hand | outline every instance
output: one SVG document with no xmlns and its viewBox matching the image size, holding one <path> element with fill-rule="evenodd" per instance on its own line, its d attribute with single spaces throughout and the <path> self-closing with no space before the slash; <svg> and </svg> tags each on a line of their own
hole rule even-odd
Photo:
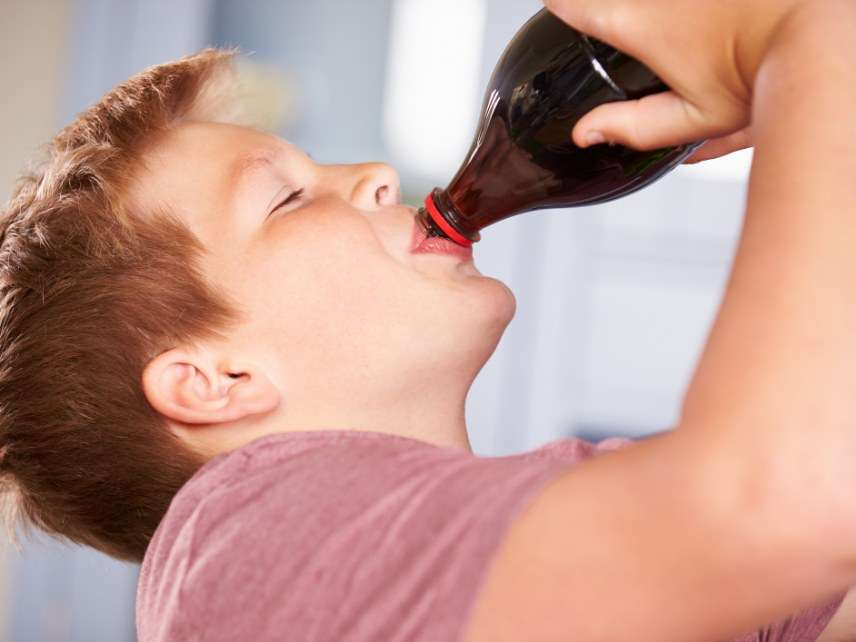
<svg viewBox="0 0 856 642">
<path fill-rule="evenodd" d="M 639 100 L 608 103 L 596 108 L 579 120 L 572 134 L 575 144 L 585 148 L 590 132 L 600 132 L 605 140 L 641 150 L 646 150 L 710 139 L 688 162 L 696 162 L 749 146 L 748 129 L 751 122 L 752 91 L 756 73 L 765 52 L 767 42 L 782 18 L 797 5 L 817 0 L 545 0 L 546 7 L 573 27 L 609 44 L 643 62 L 673 90 L 647 96 Z"/>
</svg>

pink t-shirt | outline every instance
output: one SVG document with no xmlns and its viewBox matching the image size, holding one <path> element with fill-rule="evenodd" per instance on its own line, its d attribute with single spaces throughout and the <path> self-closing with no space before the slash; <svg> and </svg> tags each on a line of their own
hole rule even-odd
<svg viewBox="0 0 856 642">
<path fill-rule="evenodd" d="M 461 638 L 490 562 L 511 522 L 550 479 L 584 459 L 631 443 L 617 437 L 594 444 L 574 438 L 556 440 L 528 453 L 499 457 L 484 457 L 399 436 L 365 431 L 338 430 L 273 434 L 210 460 L 180 489 L 155 533 L 142 564 L 137 591 L 136 622 L 139 642 L 458 642 Z M 784 622 L 740 638 L 740 642 L 814 642 L 831 619 L 844 595 L 829 604 L 802 612 Z"/>
</svg>

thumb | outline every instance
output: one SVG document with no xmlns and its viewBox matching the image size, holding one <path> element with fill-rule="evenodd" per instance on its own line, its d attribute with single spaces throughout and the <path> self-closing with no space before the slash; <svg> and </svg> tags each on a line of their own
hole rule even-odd
<svg viewBox="0 0 856 642">
<path fill-rule="evenodd" d="M 616 143 L 638 150 L 648 150 L 694 142 L 708 137 L 711 127 L 705 125 L 703 116 L 693 105 L 671 90 L 637 99 L 613 102 L 600 105 L 583 116 L 574 127 L 572 134 L 573 142 L 581 148 L 600 142 Z"/>
</svg>

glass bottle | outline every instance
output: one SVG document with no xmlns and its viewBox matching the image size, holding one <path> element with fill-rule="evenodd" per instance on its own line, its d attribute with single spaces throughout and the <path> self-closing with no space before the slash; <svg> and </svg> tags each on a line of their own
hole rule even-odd
<svg viewBox="0 0 856 642">
<path fill-rule="evenodd" d="M 435 188 L 427 197 L 417 216 L 430 237 L 439 235 L 466 247 L 481 239 L 480 230 L 510 216 L 539 209 L 591 205 L 623 197 L 654 182 L 679 164 L 704 142 L 640 152 L 620 145 L 598 144 L 585 149 L 575 146 L 570 135 L 578 119 L 602 103 L 634 99 L 669 89 L 647 66 L 610 46 L 575 30 L 543 8 L 518 31 L 495 66 L 485 97 L 474 141 L 458 172 L 445 189 Z"/>
</svg>

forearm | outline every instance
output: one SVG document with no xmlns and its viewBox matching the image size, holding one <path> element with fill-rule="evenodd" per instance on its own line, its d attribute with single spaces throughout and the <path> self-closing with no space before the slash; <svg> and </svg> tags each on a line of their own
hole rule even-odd
<svg viewBox="0 0 856 642">
<path fill-rule="evenodd" d="M 852 41 L 856 32 L 856 5 L 832 1 L 807 5 L 785 19 L 774 34 L 755 80 L 752 124 L 755 149 L 745 222 L 728 288 L 704 352 L 686 394 L 679 430 L 706 433 L 726 453 L 748 455 L 745 484 L 752 494 L 771 498 L 783 529 L 804 540 L 805 556 L 796 564 L 811 564 L 811 555 L 855 582 L 856 486 L 856 123 L 856 73 L 851 65 Z"/>
</svg>

